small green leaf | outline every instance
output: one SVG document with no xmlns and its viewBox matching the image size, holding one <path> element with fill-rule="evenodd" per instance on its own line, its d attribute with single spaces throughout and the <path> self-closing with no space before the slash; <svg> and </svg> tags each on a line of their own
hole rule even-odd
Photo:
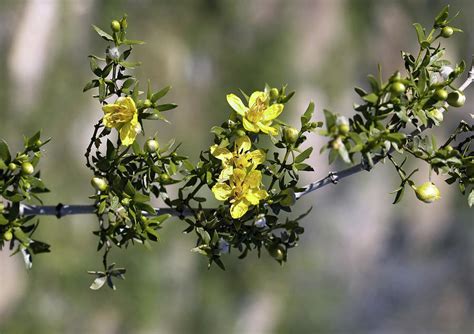
<svg viewBox="0 0 474 334">
<path fill-rule="evenodd" d="M 420 45 L 426 40 L 426 37 L 424 29 L 419 23 L 414 23 L 413 25 L 415 28 L 417 35 L 418 41 Z"/>
<path fill-rule="evenodd" d="M 92 25 L 94 29 L 98 34 L 101 37 L 108 41 L 113 41 L 113 40 L 112 36 L 104 31 L 98 27 L 94 25 Z"/>
<path fill-rule="evenodd" d="M 168 86 L 153 94 L 151 98 L 151 102 L 154 103 L 158 100 L 163 97 L 168 93 L 171 88 L 171 86 Z"/>
<path fill-rule="evenodd" d="M 99 86 L 99 81 L 96 79 L 95 79 L 91 81 L 86 84 L 83 89 L 83 92 L 85 92 L 89 90 L 98 86 Z"/>
<path fill-rule="evenodd" d="M 156 107 L 158 110 L 162 112 L 165 111 L 169 110 L 174 109 L 177 107 L 177 104 L 176 104 L 170 103 L 172 104 L 167 104 L 159 105 Z"/>
<path fill-rule="evenodd" d="M 11 160 L 11 156 L 9 150 L 8 144 L 3 140 L 0 140 L 0 157 L 3 161 L 7 163 Z"/>
<path fill-rule="evenodd" d="M 311 101 L 308 106 L 305 112 L 304 113 L 301 117 L 301 123 L 302 127 L 309 123 L 312 117 L 314 110 L 314 102 Z"/>
<path fill-rule="evenodd" d="M 305 150 L 296 157 L 294 161 L 296 163 L 300 163 L 309 158 L 313 150 L 313 147 L 309 147 L 309 148 Z"/>
</svg>

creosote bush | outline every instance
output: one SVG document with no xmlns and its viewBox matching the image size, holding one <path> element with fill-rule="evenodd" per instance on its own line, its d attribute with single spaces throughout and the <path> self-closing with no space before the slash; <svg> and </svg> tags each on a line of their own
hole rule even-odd
<svg viewBox="0 0 474 334">
<path fill-rule="evenodd" d="M 465 62 L 453 65 L 445 59 L 445 50 L 440 43 L 461 31 L 450 24 L 449 7 L 445 7 L 434 20 L 433 27 L 428 31 L 418 24 L 414 25 L 419 44 L 418 54 L 402 53 L 405 68 L 383 80 L 380 67 L 377 76 L 369 76 L 369 89 L 354 88 L 360 98 L 353 117 L 347 118 L 327 110 L 320 114 L 324 122 L 313 121 L 315 105 L 311 101 L 297 124 L 285 124 L 280 117 L 293 108 L 290 103 L 294 93 L 285 86 L 278 88 L 265 84 L 261 91 L 231 93 L 227 95 L 228 116 L 221 125 L 212 127 L 213 143 L 199 154 L 199 163 L 194 164 L 179 151 L 179 145 L 173 140 L 165 144 L 158 141 L 158 132 L 150 135 L 144 133 L 144 122 L 166 122 L 166 113 L 178 106 L 165 100 L 170 86 L 155 91 L 150 81 L 142 86 L 132 72 L 141 63 L 130 60 L 135 47 L 143 42 L 127 38 L 127 17 L 111 21 L 109 33 L 93 25 L 98 35 L 106 41 L 105 54 L 89 56 L 91 71 L 95 77 L 84 86 L 84 91 L 92 91 L 100 106 L 92 136 L 85 152 L 86 167 L 91 171 L 91 210 L 81 209 L 81 213 L 95 213 L 98 223 L 95 233 L 98 240 L 98 249 L 103 255 L 103 270 L 88 272 L 95 277 L 91 289 L 99 289 L 106 283 L 114 289 L 114 278 L 123 278 L 126 271 L 108 260 L 114 247 L 125 248 L 137 243 L 148 247 L 159 239 L 159 231 L 167 220 L 178 219 L 185 223 L 184 232 L 195 236 L 196 243 L 192 251 L 207 257 L 210 265 L 215 263 L 224 270 L 223 255 L 233 251 L 242 259 L 253 251 L 265 251 L 281 264 L 287 261 L 289 250 L 297 245 L 300 235 L 305 232 L 300 223 L 312 208 L 303 213 L 293 213 L 293 206 L 298 198 L 321 187 L 362 170 L 370 170 L 380 161 L 390 162 L 400 179 L 400 185 L 394 192 L 394 204 L 400 201 L 406 189 L 412 189 L 416 198 L 425 203 L 432 203 L 441 197 L 440 191 L 430 179 L 431 172 L 447 176 L 446 183 L 457 184 L 461 193 L 466 194 L 469 206 L 474 205 L 474 154 L 471 147 L 474 131 L 471 116 L 461 122 L 444 143 L 438 144 L 434 135 L 428 134 L 431 128 L 440 126 L 449 115 L 450 107 L 462 107 L 467 101 L 463 92 L 473 81 L 474 69 L 470 68 L 466 81 L 460 87 L 454 83 L 465 71 Z M 5 141 L 0 141 L 0 189 L 2 201 L 0 208 L 0 248 L 7 246 L 13 251 L 22 253 L 27 267 L 31 267 L 33 254 L 51 251 L 49 244 L 32 238 L 40 221 L 35 216 L 54 213 L 58 216 L 77 213 L 72 205 L 42 206 L 40 195 L 48 190 L 41 179 L 38 167 L 42 148 L 49 140 L 41 141 L 39 132 L 30 138 L 25 138 L 23 151 L 11 154 Z M 314 149 L 304 144 L 311 133 L 326 136 L 327 142 L 319 152 L 327 152 L 330 165 L 339 159 L 351 166 L 306 186 L 299 183 L 301 173 L 314 171 L 307 161 Z M 420 159 L 431 167 L 425 183 L 417 186 L 411 178 L 418 170 L 405 170 L 407 159 Z M 209 189 L 220 205 L 211 209 L 200 193 L 203 188 Z M 168 207 L 154 209 L 150 201 L 159 197 Z M 167 191 L 170 186 L 177 188 L 177 196 L 173 197 Z"/>
</svg>

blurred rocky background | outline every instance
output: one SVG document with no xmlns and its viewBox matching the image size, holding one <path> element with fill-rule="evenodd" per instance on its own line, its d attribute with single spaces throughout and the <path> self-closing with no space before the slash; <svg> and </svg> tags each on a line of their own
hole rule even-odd
<svg viewBox="0 0 474 334">
<path fill-rule="evenodd" d="M 193 237 L 180 234 L 185 226 L 177 221 L 169 222 L 151 251 L 138 247 L 112 254 L 119 264 L 128 267 L 127 280 L 118 283 L 119 290 L 90 291 L 87 270 L 100 268 L 100 256 L 95 252 L 97 239 L 91 234 L 97 224 L 93 216 L 42 219 L 38 238 L 52 243 L 52 254 L 38 255 L 31 271 L 25 270 L 20 256 L 9 257 L 9 251 L 0 251 L 0 333 L 457 333 L 474 332 L 474 212 L 454 187 L 448 188 L 438 176 L 434 179 L 442 191 L 442 200 L 430 205 L 422 204 L 408 191 L 400 204 L 393 206 L 390 192 L 397 187 L 398 178 L 390 165 L 379 165 L 376 169 L 307 196 L 297 205 L 301 211 L 313 206 L 312 214 L 304 220 L 305 232 L 299 247 L 290 251 L 288 263 L 281 267 L 265 253 L 260 260 L 254 253 L 242 262 L 233 253 L 224 258 L 228 271 L 206 267 L 206 259 L 191 253 Z M 403 67 L 399 50 L 414 52 L 417 44 L 412 22 L 430 26 L 435 15 L 447 3 L 435 0 L 240 0 L 185 0 L 175 1 L 129 0 L 0 0 L 0 136 L 18 149 L 23 134 L 31 134 L 40 127 L 51 138 L 41 165 L 42 177 L 53 191 L 45 196 L 46 203 L 88 203 L 90 174 L 84 166 L 83 152 L 92 133 L 92 124 L 103 115 L 97 101 L 81 91 L 91 76 L 87 54 L 103 52 L 105 45 L 91 28 L 91 23 L 107 28 L 111 20 L 128 13 L 130 37 L 146 40 L 147 44 L 136 48 L 135 59 L 144 62 L 137 75 L 162 87 L 170 84 L 174 87 L 167 101 L 180 104 L 170 115 L 171 125 L 160 124 L 158 137 L 163 143 L 174 136 L 195 162 L 199 151 L 211 143 L 210 127 L 225 120 L 229 111 L 224 95 L 240 88 L 248 92 L 262 88 L 266 82 L 276 87 L 286 83 L 298 93 L 283 115 L 286 121 L 295 125 L 310 99 L 316 101 L 316 118 L 322 120 L 323 107 L 350 116 L 353 102 L 359 102 L 352 86 L 367 87 L 366 74 L 375 73 L 379 62 L 386 76 Z M 474 2 L 470 0 L 450 0 L 452 11 L 462 10 L 454 24 L 466 32 L 444 42 L 451 60 L 469 59 L 474 51 Z M 464 108 L 450 111 L 443 129 L 435 130 L 442 138 L 470 113 L 474 113 L 474 104 L 468 102 Z M 303 183 L 328 174 L 327 157 L 315 154 L 311 161 L 316 171 L 303 179 Z M 418 181 L 426 181 L 428 170 L 422 165 Z M 315 135 L 312 144 L 318 151 L 324 141 Z M 467 99 L 474 99 L 474 90 L 470 86 Z"/>
</svg>

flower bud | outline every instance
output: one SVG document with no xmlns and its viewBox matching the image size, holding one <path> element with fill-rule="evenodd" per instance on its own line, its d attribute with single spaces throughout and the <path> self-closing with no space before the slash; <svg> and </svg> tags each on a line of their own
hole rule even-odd
<svg viewBox="0 0 474 334">
<path fill-rule="evenodd" d="M 434 94 L 434 98 L 439 101 L 445 101 L 448 97 L 448 93 L 445 89 L 439 88 L 441 89 L 437 89 Z"/>
<path fill-rule="evenodd" d="M 107 190 L 108 186 L 107 180 L 105 178 L 96 176 L 91 179 L 91 184 L 95 189 L 99 191 L 103 191 Z"/>
<path fill-rule="evenodd" d="M 130 204 L 131 200 L 131 199 L 126 197 L 122 199 L 121 202 L 122 205 L 127 206 Z"/>
<path fill-rule="evenodd" d="M 146 108 L 150 108 L 152 106 L 152 102 L 148 99 L 146 99 L 143 103 L 143 107 Z"/>
<path fill-rule="evenodd" d="M 12 240 L 13 236 L 12 232 L 10 231 L 12 230 L 7 230 L 5 233 L 4 231 L 3 238 L 5 241 L 9 241 Z"/>
<path fill-rule="evenodd" d="M 170 176 L 168 174 L 164 173 L 163 173 L 161 174 L 160 175 L 160 181 L 164 183 L 168 182 L 170 180 Z"/>
<path fill-rule="evenodd" d="M 404 93 L 406 89 L 405 85 L 403 83 L 399 82 L 394 82 L 391 86 L 390 90 L 393 95 L 398 96 Z"/>
<path fill-rule="evenodd" d="M 283 131 L 283 137 L 286 143 L 290 144 L 294 144 L 298 139 L 299 132 L 296 128 L 292 127 L 285 127 Z"/>
<path fill-rule="evenodd" d="M 120 22 L 116 20 L 113 20 L 111 23 L 111 27 L 112 31 L 117 32 L 119 32 L 121 28 Z"/>
<path fill-rule="evenodd" d="M 279 94 L 279 92 L 277 88 L 272 88 L 270 91 L 270 97 L 271 99 L 275 99 L 278 98 Z"/>
<path fill-rule="evenodd" d="M 152 153 L 156 152 L 159 148 L 159 142 L 154 139 L 148 139 L 145 143 L 145 144 L 144 148 L 146 152 L 151 153 Z"/>
<path fill-rule="evenodd" d="M 439 189 L 431 182 L 426 182 L 421 185 L 422 186 L 416 187 L 414 187 L 415 193 L 417 198 L 422 201 L 426 203 L 431 203 L 437 200 L 441 197 Z"/>
<path fill-rule="evenodd" d="M 285 247 L 281 244 L 277 244 L 270 247 L 269 250 L 270 255 L 278 261 L 284 261 L 286 257 L 286 251 Z"/>
<path fill-rule="evenodd" d="M 13 163 L 9 163 L 8 165 L 8 169 L 11 171 L 15 171 L 17 169 L 17 165 Z"/>
<path fill-rule="evenodd" d="M 340 137 L 338 137 L 334 139 L 331 143 L 331 148 L 337 151 L 341 148 L 344 144 Z"/>
<path fill-rule="evenodd" d="M 447 100 L 448 104 L 454 107 L 462 107 L 464 104 L 466 100 L 466 98 L 464 94 L 462 92 L 458 91 L 454 91 L 448 94 Z"/>
<path fill-rule="evenodd" d="M 454 32 L 453 28 L 448 26 L 446 26 L 442 28 L 441 32 L 441 36 L 445 38 L 448 38 L 452 36 Z"/>
<path fill-rule="evenodd" d="M 348 133 L 350 129 L 350 127 L 349 122 L 347 118 L 343 116 L 338 116 L 336 120 L 336 126 L 337 126 L 340 133 L 344 135 Z"/>
<path fill-rule="evenodd" d="M 33 165 L 29 162 L 23 162 L 21 166 L 21 170 L 24 175 L 30 175 L 34 173 L 34 169 Z"/>
</svg>

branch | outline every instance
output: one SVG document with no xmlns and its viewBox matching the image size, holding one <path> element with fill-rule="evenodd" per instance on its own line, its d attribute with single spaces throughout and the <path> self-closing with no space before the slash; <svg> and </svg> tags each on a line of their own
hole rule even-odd
<svg viewBox="0 0 474 334">
<path fill-rule="evenodd" d="M 64 205 L 60 203 L 55 206 L 43 206 L 31 205 L 20 203 L 20 215 L 51 215 L 60 218 L 68 215 L 79 214 L 94 214 L 96 209 L 95 205 Z M 305 195 L 331 184 L 336 184 L 341 180 L 345 178 L 356 174 L 363 171 L 369 171 L 373 168 L 365 160 L 359 164 L 337 172 L 331 172 L 325 177 L 303 187 L 304 190 L 294 195 L 298 199 Z M 170 208 L 155 208 L 156 214 L 169 214 L 182 217 L 193 215 L 193 210 L 187 210 L 180 212 Z M 463 92 L 474 80 L 474 54 L 473 56 L 471 68 L 465 81 L 458 90 Z M 410 133 L 409 138 L 419 134 L 426 130 L 428 127 L 421 127 Z M 378 155 L 373 158 L 373 166 L 386 157 L 386 155 Z M 100 123 L 96 124 L 93 138 L 96 134 Z M 387 153 L 388 154 L 393 153 L 393 148 Z M 85 157 L 88 158 L 87 152 Z M 92 145 L 88 148 L 88 152 Z M 203 209 L 206 211 L 211 209 Z M 143 214 L 149 215 L 147 212 Z"/>
</svg>

